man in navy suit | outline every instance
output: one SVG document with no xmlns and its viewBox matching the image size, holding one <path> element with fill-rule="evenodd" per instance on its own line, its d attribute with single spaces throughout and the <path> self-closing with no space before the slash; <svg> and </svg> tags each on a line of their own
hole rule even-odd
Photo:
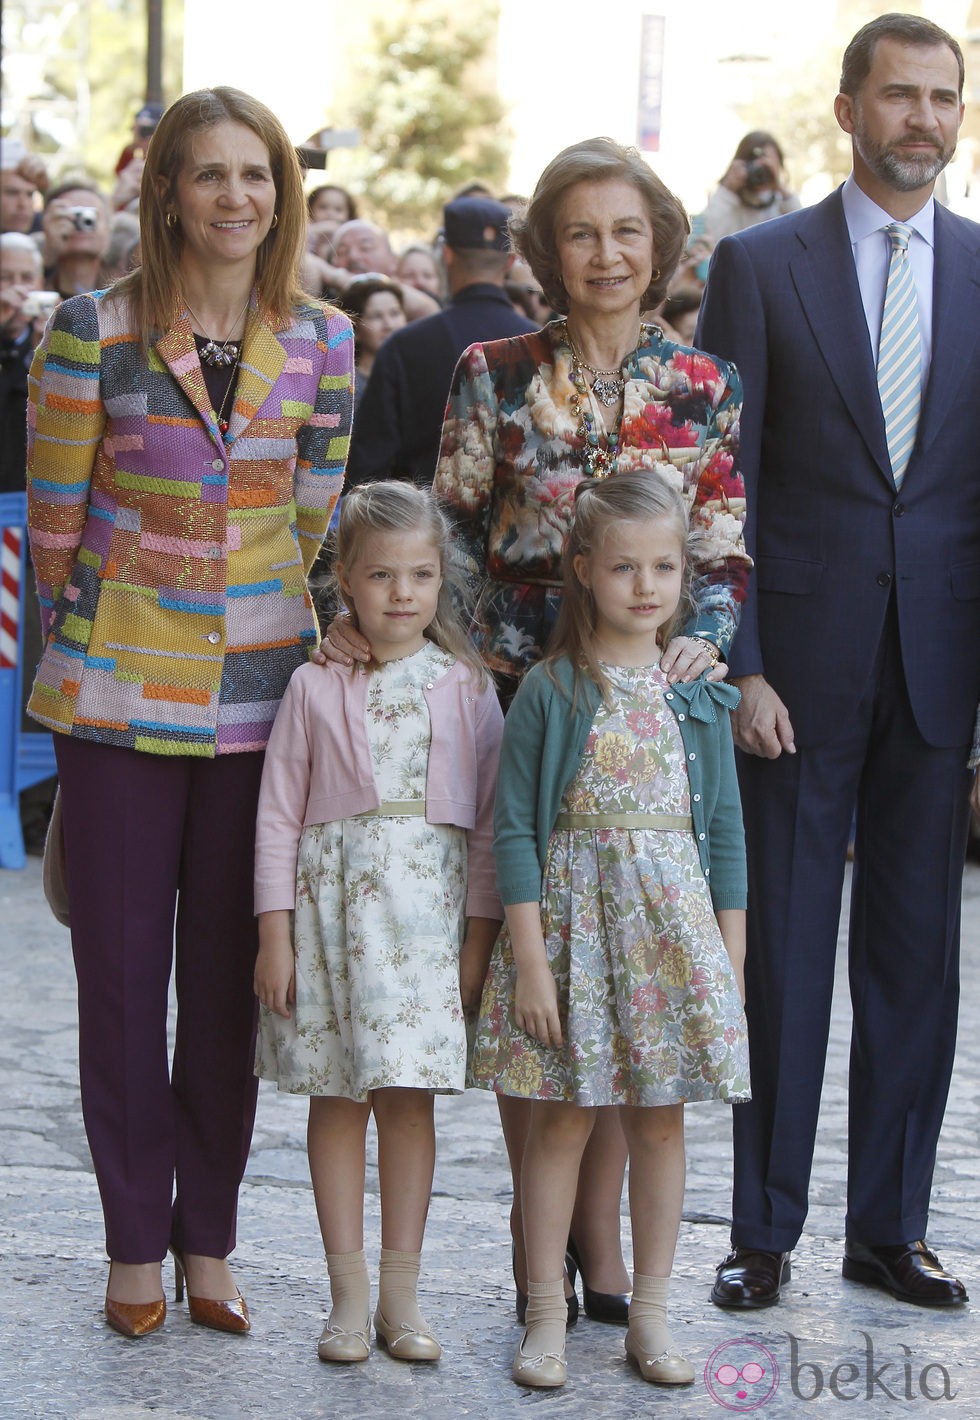
<svg viewBox="0 0 980 1420">
<path fill-rule="evenodd" d="M 866 24 L 847 48 L 834 113 L 853 143 L 853 172 L 841 189 L 814 207 L 721 241 L 713 259 L 696 344 L 737 364 L 745 386 L 741 441 L 754 583 L 731 654 L 731 671 L 744 696 L 734 718 L 749 854 L 749 938 L 746 967 L 753 1101 L 734 1107 L 733 1252 L 719 1267 L 711 1298 L 721 1307 L 760 1307 L 777 1301 L 804 1223 L 829 1023 L 842 884 L 852 813 L 858 807 L 848 949 L 853 1017 L 849 1086 L 849 1152 L 843 1275 L 923 1306 L 962 1305 L 967 1293 L 924 1243 L 935 1156 L 951 1075 L 957 1019 L 960 884 L 967 829 L 968 755 L 980 674 L 980 228 L 933 203 L 934 181 L 953 154 L 962 117 L 963 58 L 954 39 L 926 19 L 892 13 Z M 906 387 L 905 432 L 896 431 L 888 361 Z M 889 350 L 901 301 L 902 344 Z"/>
</svg>

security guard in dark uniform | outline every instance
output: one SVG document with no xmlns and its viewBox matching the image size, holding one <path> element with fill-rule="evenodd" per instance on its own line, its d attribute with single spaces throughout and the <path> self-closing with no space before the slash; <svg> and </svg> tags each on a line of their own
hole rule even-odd
<svg viewBox="0 0 980 1420">
<path fill-rule="evenodd" d="M 443 247 L 451 297 L 445 309 L 393 333 L 379 350 L 354 425 L 347 468 L 347 487 L 382 478 L 402 478 L 430 486 L 438 459 L 441 430 L 452 377 L 460 355 L 470 344 L 517 336 L 537 329 L 533 323 L 516 312 L 504 290 L 505 275 L 513 260 L 507 230 L 510 209 L 489 198 L 471 196 L 454 199 L 444 207 Z"/>
</svg>

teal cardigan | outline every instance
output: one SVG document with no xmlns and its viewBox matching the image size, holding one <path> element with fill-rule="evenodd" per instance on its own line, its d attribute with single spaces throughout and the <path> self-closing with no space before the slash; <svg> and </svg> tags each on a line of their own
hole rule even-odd
<svg viewBox="0 0 980 1420">
<path fill-rule="evenodd" d="M 525 677 L 506 716 L 496 794 L 494 853 L 499 893 L 504 904 L 540 901 L 548 843 L 563 797 L 583 758 L 588 735 L 602 698 L 592 679 L 581 677 L 579 694 L 573 705 L 573 669 L 565 657 L 553 664 L 561 689 L 539 663 Z M 664 696 L 677 718 L 687 758 L 694 829 L 703 871 L 708 882 L 715 911 L 746 907 L 746 876 L 743 827 L 728 712 L 739 702 L 739 691 L 724 682 L 707 682 L 703 677 L 693 682 L 673 684 Z"/>
</svg>

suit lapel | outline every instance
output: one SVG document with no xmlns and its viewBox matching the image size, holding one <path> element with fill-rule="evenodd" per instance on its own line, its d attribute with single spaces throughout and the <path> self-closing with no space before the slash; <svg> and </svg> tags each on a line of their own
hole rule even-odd
<svg viewBox="0 0 980 1420">
<path fill-rule="evenodd" d="M 287 359 L 286 351 L 270 327 L 262 322 L 252 305 L 245 333 L 233 408 L 229 420 L 227 443 L 231 444 L 240 437 L 259 410 L 279 377 Z"/>
<path fill-rule="evenodd" d="M 873 355 L 839 191 L 813 209 L 811 219 L 798 229 L 800 249 L 790 262 L 791 277 L 816 343 L 858 431 L 889 484 L 893 484 Z"/>
<path fill-rule="evenodd" d="M 204 422 L 213 439 L 220 445 L 220 438 L 198 358 L 193 332 L 187 312 L 183 311 L 166 332 L 155 342 L 155 351 L 188 397 Z"/>
<path fill-rule="evenodd" d="M 920 425 L 919 446 L 923 453 L 939 431 L 960 394 L 967 375 L 974 367 L 973 353 L 980 335 L 977 302 L 978 273 L 977 250 L 964 242 L 963 231 L 956 219 L 937 203 L 935 211 L 935 261 L 933 295 L 932 354 Z M 968 398 L 976 398 L 976 391 L 970 391 Z"/>
<path fill-rule="evenodd" d="M 286 351 L 270 327 L 261 320 L 255 310 L 253 301 L 244 336 L 233 407 L 230 415 L 227 440 L 221 438 L 203 377 L 188 314 L 185 310 L 155 345 L 156 352 L 191 401 L 218 447 L 223 450 L 241 436 L 262 405 L 279 376 L 287 359 Z"/>
</svg>

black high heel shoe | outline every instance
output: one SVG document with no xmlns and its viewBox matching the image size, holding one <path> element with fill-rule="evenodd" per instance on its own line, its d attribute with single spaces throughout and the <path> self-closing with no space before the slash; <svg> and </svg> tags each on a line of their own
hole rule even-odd
<svg viewBox="0 0 980 1420">
<path fill-rule="evenodd" d="M 567 1311 L 566 1328 L 570 1328 L 576 1324 L 579 1316 L 579 1302 L 577 1294 L 574 1289 L 574 1276 L 569 1271 L 569 1279 L 573 1289 L 571 1295 L 566 1298 Z M 515 1277 L 515 1308 L 517 1319 L 521 1325 L 525 1325 L 528 1296 L 518 1285 Z M 512 1242 L 512 1273 L 515 1258 L 516 1248 Z"/>
<path fill-rule="evenodd" d="M 565 1262 L 569 1278 L 574 1289 L 577 1274 L 581 1274 L 583 1294 L 584 1315 L 593 1320 L 620 1325 L 628 1325 L 630 1293 L 611 1294 L 595 1291 L 588 1286 L 577 1247 L 573 1238 L 569 1236 Z"/>
</svg>

